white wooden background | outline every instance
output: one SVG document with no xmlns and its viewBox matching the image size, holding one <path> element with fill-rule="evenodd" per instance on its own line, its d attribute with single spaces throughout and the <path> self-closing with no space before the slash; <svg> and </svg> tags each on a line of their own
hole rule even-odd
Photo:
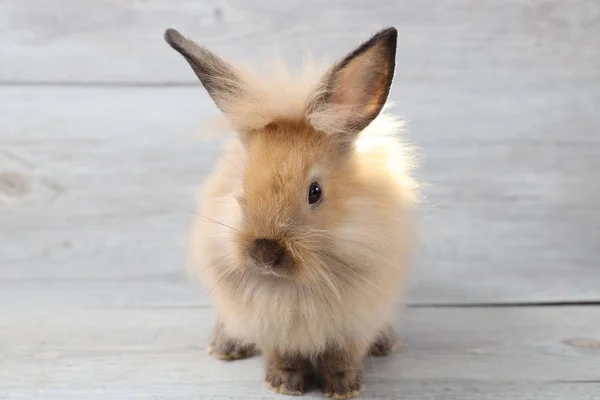
<svg viewBox="0 0 600 400">
<path fill-rule="evenodd" d="M 218 142 L 200 142 L 194 137 L 202 118 L 217 111 L 185 62 L 161 38 L 165 28 L 174 27 L 230 59 L 260 63 L 276 48 L 295 64 L 306 49 L 334 60 L 379 28 L 390 24 L 399 28 L 398 70 L 391 96 L 398 112 L 407 119 L 408 138 L 420 148 L 427 197 L 421 209 L 421 251 L 411 284 L 410 307 L 400 329 L 408 347 L 388 360 L 369 360 L 366 399 L 600 399 L 600 184 L 600 2 L 591 0 L 440 0 L 436 1 L 382 0 L 261 0 L 0 0 L 0 399 L 146 399 L 279 398 L 262 388 L 261 358 L 230 364 L 213 361 L 204 353 L 212 315 L 203 289 L 189 283 L 184 273 L 186 234 L 192 216 L 194 192 L 217 157 Z"/>
</svg>

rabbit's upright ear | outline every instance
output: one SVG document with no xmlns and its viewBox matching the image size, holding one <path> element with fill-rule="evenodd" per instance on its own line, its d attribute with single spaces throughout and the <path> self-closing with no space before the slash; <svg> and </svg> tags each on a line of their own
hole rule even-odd
<svg viewBox="0 0 600 400">
<path fill-rule="evenodd" d="M 309 105 L 309 121 L 313 116 L 317 125 L 332 126 L 347 139 L 351 140 L 371 122 L 381 111 L 388 97 L 394 75 L 397 38 L 397 30 L 391 26 L 377 33 L 333 66 L 325 75 L 320 82 L 319 89 Z"/>
<path fill-rule="evenodd" d="M 236 71 L 227 63 L 213 53 L 181 35 L 176 29 L 167 29 L 164 34 L 164 38 L 168 44 L 185 58 L 217 106 L 222 111 L 226 113 L 227 103 L 239 95 L 242 88 L 242 82 L 240 77 Z"/>
</svg>

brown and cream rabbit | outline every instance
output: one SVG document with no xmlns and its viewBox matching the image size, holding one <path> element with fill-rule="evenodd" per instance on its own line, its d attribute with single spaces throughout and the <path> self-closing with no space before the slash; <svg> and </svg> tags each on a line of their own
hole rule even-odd
<svg viewBox="0 0 600 400">
<path fill-rule="evenodd" d="M 165 31 L 165 40 L 186 59 L 236 134 L 226 142 L 222 156 L 203 188 L 198 218 L 193 227 L 190 244 L 192 270 L 204 281 L 219 316 L 211 338 L 210 353 L 219 359 L 234 360 L 262 352 L 266 363 L 265 385 L 275 392 L 298 395 L 304 393 L 315 370 L 327 397 L 346 398 L 356 397 L 363 388 L 363 359 L 367 354 L 387 355 L 397 347 L 395 328 L 414 236 L 411 212 L 416 202 L 417 183 L 411 176 L 413 163 L 412 151 L 396 137 L 401 129 L 400 121 L 382 112 L 394 77 L 397 30 L 389 27 L 376 34 L 324 72 L 310 66 L 293 75 L 280 67 L 265 77 L 236 67 L 172 29 Z"/>
</svg>

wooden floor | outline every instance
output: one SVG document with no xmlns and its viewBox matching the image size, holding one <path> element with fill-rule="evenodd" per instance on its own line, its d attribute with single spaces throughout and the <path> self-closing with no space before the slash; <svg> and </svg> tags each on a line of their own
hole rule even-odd
<svg viewBox="0 0 600 400">
<path fill-rule="evenodd" d="M 389 359 L 367 359 L 367 399 L 557 400 L 600 399 L 600 96 L 600 2 L 592 0 L 443 0 L 432 2 L 371 0 L 176 0 L 1 0 L 0 5 L 0 400 L 170 399 L 279 399 L 262 387 L 262 358 L 228 364 L 207 357 L 207 337 L 213 318 L 204 289 L 188 282 L 184 272 L 186 236 L 192 217 L 194 194 L 217 156 L 218 142 L 200 142 L 195 137 L 201 119 L 217 111 L 183 60 L 161 39 L 164 29 L 173 26 L 229 58 L 258 64 L 276 48 L 294 64 L 307 49 L 333 60 L 378 29 L 390 24 L 399 28 L 398 69 L 391 96 L 397 111 L 407 120 L 408 137 L 420 150 L 426 198 L 421 208 L 421 252 L 411 281 L 410 304 L 399 328 L 406 347 Z M 316 390 L 307 397 L 321 398 Z"/>
</svg>

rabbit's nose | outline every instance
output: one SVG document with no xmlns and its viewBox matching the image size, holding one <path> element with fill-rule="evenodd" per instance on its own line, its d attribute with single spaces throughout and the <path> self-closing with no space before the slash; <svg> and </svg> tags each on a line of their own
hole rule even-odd
<svg viewBox="0 0 600 400">
<path fill-rule="evenodd" d="M 249 249 L 249 253 L 252 258 L 259 263 L 271 268 L 280 268 L 288 266 L 289 262 L 289 256 L 286 250 L 277 242 L 275 240 L 262 238 L 254 240 Z"/>
</svg>

